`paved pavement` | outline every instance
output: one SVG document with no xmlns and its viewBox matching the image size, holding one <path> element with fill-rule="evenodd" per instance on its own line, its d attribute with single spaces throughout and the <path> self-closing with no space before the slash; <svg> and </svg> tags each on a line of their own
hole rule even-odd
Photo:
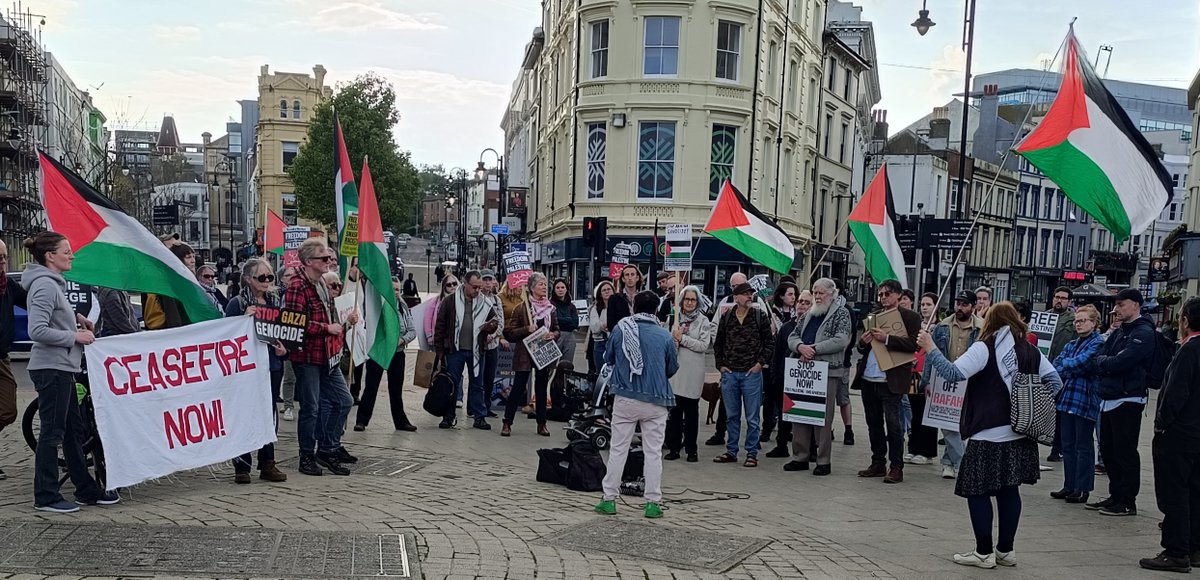
<svg viewBox="0 0 1200 580">
<path fill-rule="evenodd" d="M 285 484 L 234 485 L 229 463 L 184 473 L 123 491 L 119 506 L 86 508 L 72 515 L 46 514 L 32 510 L 32 457 L 15 426 L 0 433 L 0 463 L 10 477 L 0 483 L 0 578 L 192 577 L 197 578 L 508 578 L 512 579 L 879 578 L 1128 578 L 1148 575 L 1136 567 L 1137 559 L 1157 552 L 1157 520 L 1150 477 L 1148 424 L 1142 437 L 1144 465 L 1140 516 L 1109 518 L 1050 499 L 1047 494 L 1061 485 L 1059 470 L 1045 472 L 1041 484 L 1023 487 L 1024 509 L 1016 546 L 1020 563 L 1015 570 L 988 571 L 956 567 L 949 555 L 973 547 L 965 503 L 935 466 L 908 466 L 903 485 L 890 485 L 853 475 L 870 461 L 867 434 L 860 413 L 854 417 L 858 446 L 835 445 L 832 477 L 781 471 L 785 460 L 763 458 L 758 469 L 711 463 L 719 447 L 703 447 L 700 463 L 668 462 L 665 469 L 666 517 L 652 522 L 641 517 L 638 498 L 625 498 L 614 517 L 597 516 L 590 510 L 600 496 L 535 482 L 536 449 L 567 442 L 559 428 L 551 438 L 536 437 L 534 421 L 519 419 L 512 438 L 501 439 L 498 430 L 477 431 L 463 419 L 458 430 L 442 430 L 419 406 L 423 391 L 409 387 L 404 390 L 409 417 L 421 428 L 417 433 L 393 432 L 382 392 L 373 422 L 364 433 L 347 432 L 344 443 L 363 460 L 352 477 L 307 477 L 294 471 L 295 423 L 281 422 L 278 455 L 290 477 Z M 21 409 L 34 397 L 23 363 L 15 363 Z M 701 426 L 702 439 L 712 434 L 712 426 Z"/>
</svg>

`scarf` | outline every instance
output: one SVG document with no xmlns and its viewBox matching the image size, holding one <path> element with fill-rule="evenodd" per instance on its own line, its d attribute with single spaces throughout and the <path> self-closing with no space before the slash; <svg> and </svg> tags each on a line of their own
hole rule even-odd
<svg viewBox="0 0 1200 580">
<path fill-rule="evenodd" d="M 535 321 L 540 320 L 544 321 L 549 328 L 551 318 L 555 315 L 556 309 L 552 301 L 547 298 L 535 299 L 532 295 L 528 295 L 528 300 L 532 310 Z"/>
<path fill-rule="evenodd" d="M 473 367 L 478 377 L 481 353 L 484 349 L 478 338 L 479 331 L 487 321 L 489 313 L 494 312 L 489 304 L 480 293 L 472 301 L 472 310 L 471 315 L 476 335 L 475 345 L 472 350 L 473 358 Z M 454 294 L 455 300 L 455 313 L 456 317 L 454 333 L 455 349 L 459 348 L 459 340 L 466 311 L 465 286 L 461 284 Z"/>
<path fill-rule="evenodd" d="M 629 363 L 630 369 L 630 381 L 635 376 L 641 375 L 644 369 L 644 361 L 642 355 L 642 351 L 638 321 L 646 321 L 656 325 L 659 321 L 653 314 L 639 313 L 622 319 L 617 326 L 622 332 L 622 349 Z"/>
</svg>

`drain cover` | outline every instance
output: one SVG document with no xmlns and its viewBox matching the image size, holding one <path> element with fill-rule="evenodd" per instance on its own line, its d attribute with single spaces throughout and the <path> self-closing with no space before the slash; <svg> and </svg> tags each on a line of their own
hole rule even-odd
<svg viewBox="0 0 1200 580">
<path fill-rule="evenodd" d="M 210 575 L 217 577 L 247 576 L 293 578 L 421 578 L 412 534 L 336 532 L 298 532 L 262 529 L 149 526 L 0 522 L 0 571 L 18 573 L 96 575 L 105 576 L 168 574 L 173 576 Z"/>
<path fill-rule="evenodd" d="M 771 540 L 659 525 L 636 524 L 614 520 L 593 520 L 564 529 L 555 534 L 542 538 L 541 542 L 551 546 L 589 553 L 597 551 L 643 561 L 656 561 L 672 567 L 715 572 L 725 571 L 767 546 Z"/>
</svg>

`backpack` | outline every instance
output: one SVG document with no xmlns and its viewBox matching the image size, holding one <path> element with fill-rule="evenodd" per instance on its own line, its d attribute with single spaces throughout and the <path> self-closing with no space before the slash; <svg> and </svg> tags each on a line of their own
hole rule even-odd
<svg viewBox="0 0 1200 580">
<path fill-rule="evenodd" d="M 1160 389 L 1165 378 L 1166 371 L 1177 349 L 1177 345 L 1162 333 L 1154 331 L 1154 348 L 1146 371 L 1145 386 L 1150 389 Z"/>
<path fill-rule="evenodd" d="M 576 491 L 584 491 L 593 492 L 602 490 L 602 483 L 607 471 L 605 462 L 594 446 L 586 438 L 568 443 L 567 449 L 569 458 L 569 462 L 565 484 L 567 488 Z"/>
<path fill-rule="evenodd" d="M 455 384 L 444 365 L 436 373 L 424 397 L 423 406 L 425 411 L 436 417 L 444 417 L 455 405 Z M 435 361 L 435 367 L 439 366 Z"/>
</svg>

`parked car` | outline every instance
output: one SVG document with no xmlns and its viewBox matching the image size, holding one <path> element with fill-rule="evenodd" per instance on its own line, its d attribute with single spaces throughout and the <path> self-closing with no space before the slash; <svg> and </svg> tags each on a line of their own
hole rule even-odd
<svg viewBox="0 0 1200 580">
<path fill-rule="evenodd" d="M 100 307 L 98 298 L 91 287 L 68 281 L 67 298 L 76 307 L 76 312 L 82 314 L 94 323 L 99 319 Z M 31 350 L 31 342 L 28 333 L 28 315 L 26 310 L 14 305 L 14 314 L 15 326 L 13 352 L 27 352 Z M 140 295 L 132 295 L 130 299 L 138 320 L 142 322 L 142 307 L 140 301 Z M 7 277 L 20 284 L 23 272 L 7 273 Z"/>
</svg>

